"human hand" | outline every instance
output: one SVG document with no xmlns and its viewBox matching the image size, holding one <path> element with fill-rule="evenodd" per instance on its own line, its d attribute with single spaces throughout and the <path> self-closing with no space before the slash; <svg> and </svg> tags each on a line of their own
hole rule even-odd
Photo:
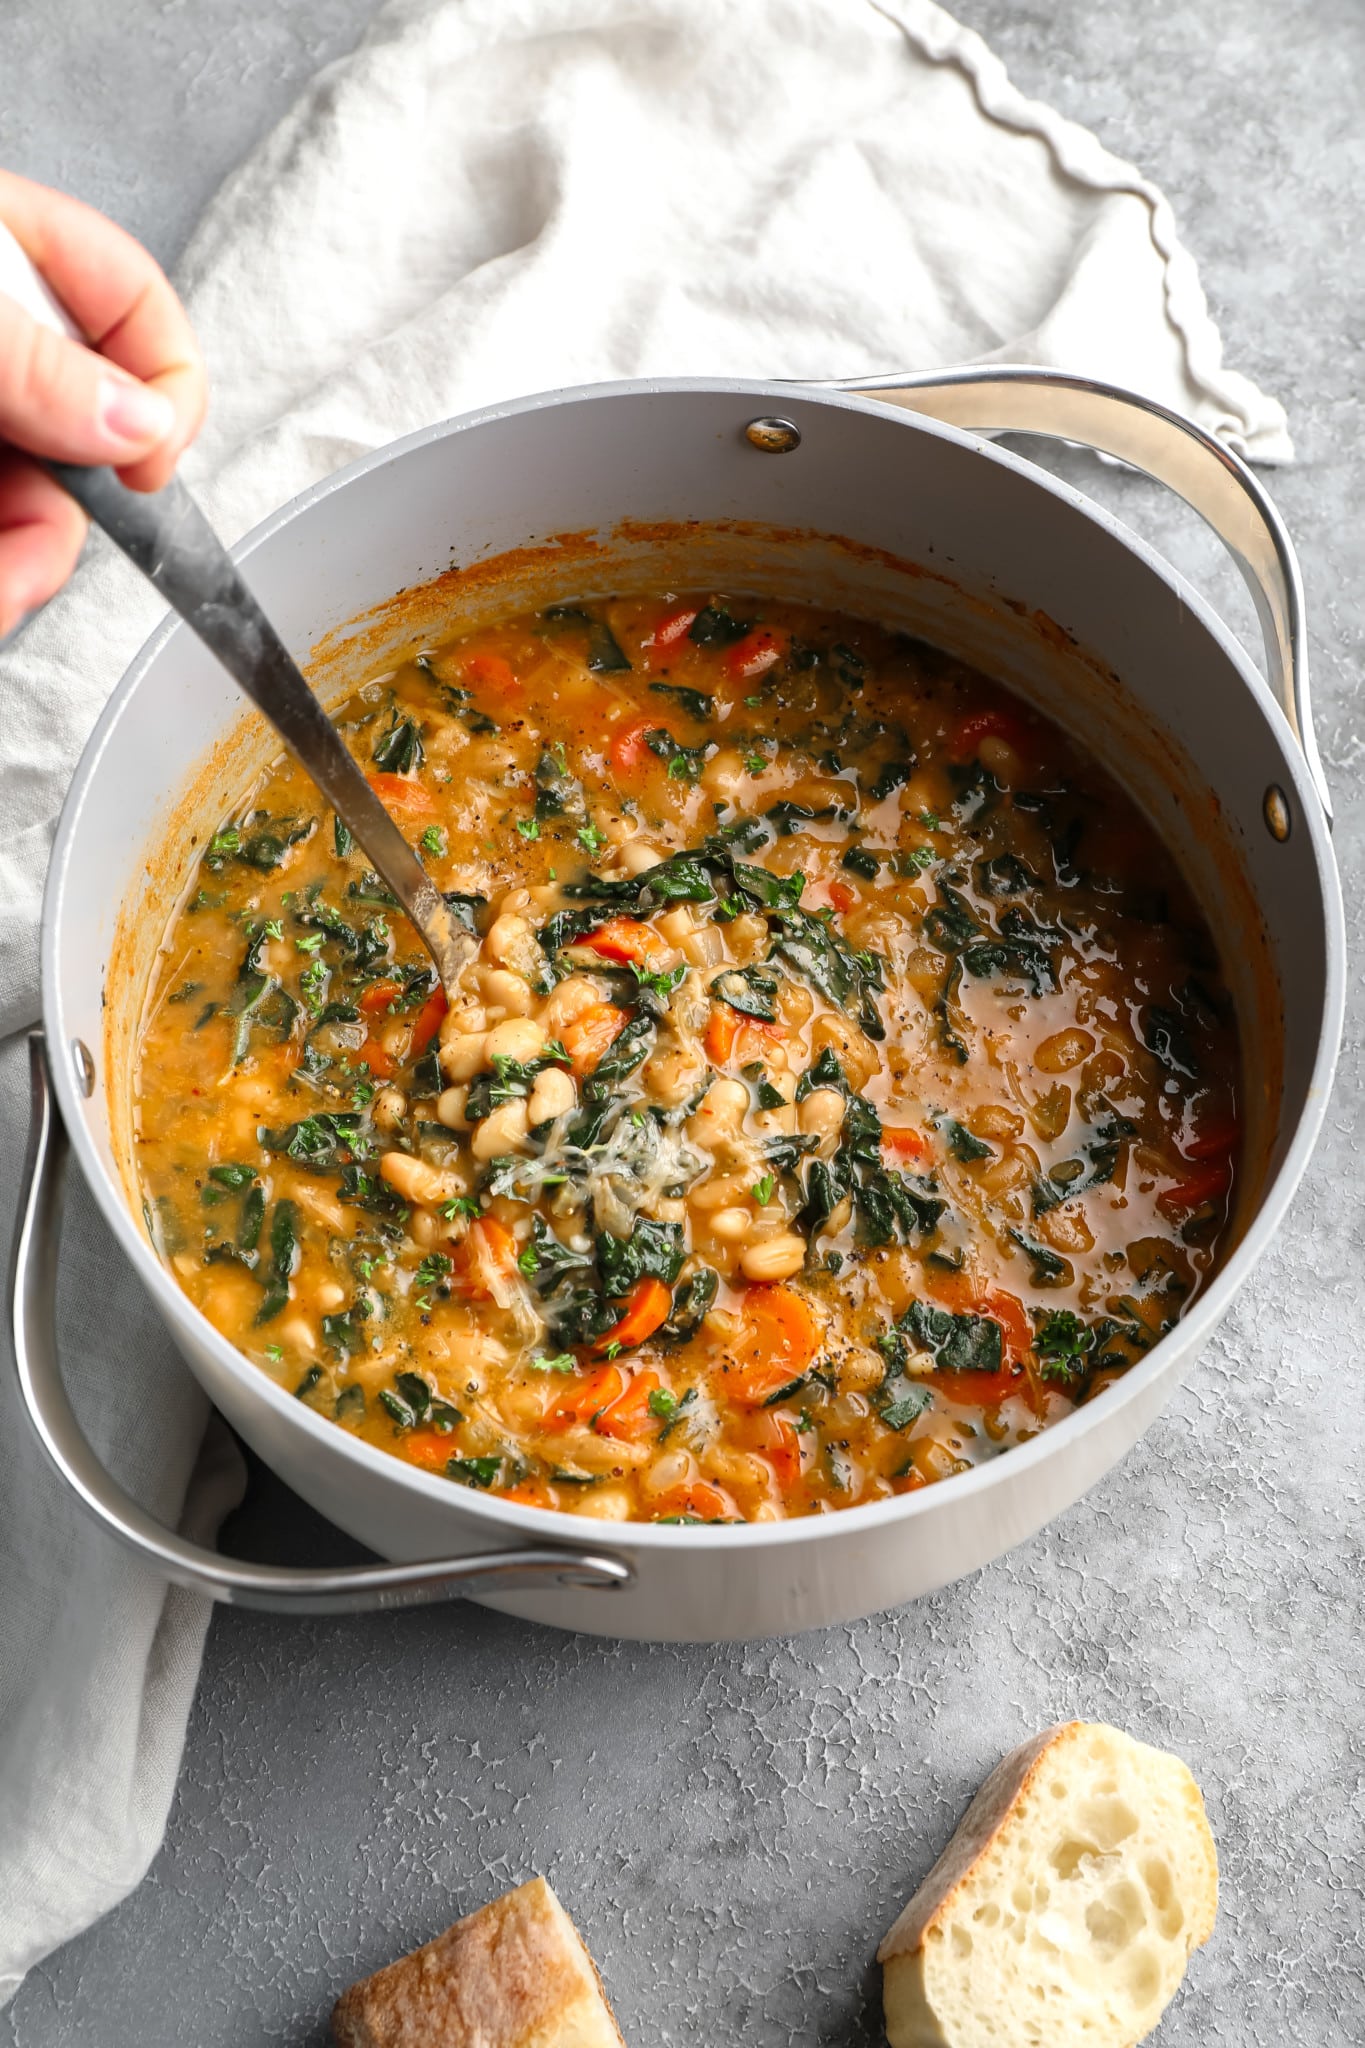
<svg viewBox="0 0 1365 2048">
<path fill-rule="evenodd" d="M 87 523 L 72 499 L 29 456 L 114 467 L 124 483 L 139 491 L 158 490 L 170 477 L 180 454 L 198 430 L 206 405 L 206 379 L 194 337 L 179 301 L 156 262 L 131 236 L 94 210 L 62 194 L 0 170 L 0 216 L 89 341 L 86 346 L 51 332 L 0 292 L 0 639 L 62 586 L 76 564 Z"/>
</svg>

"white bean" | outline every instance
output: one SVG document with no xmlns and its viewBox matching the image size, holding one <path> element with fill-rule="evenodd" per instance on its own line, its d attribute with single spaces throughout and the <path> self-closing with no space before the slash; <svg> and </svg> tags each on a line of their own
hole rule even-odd
<svg viewBox="0 0 1365 2048">
<path fill-rule="evenodd" d="M 740 1256 L 740 1267 L 745 1277 L 755 1282 L 772 1282 L 788 1279 L 800 1270 L 805 1261 L 806 1249 L 805 1240 L 794 1233 L 786 1232 L 749 1246 Z"/>
<path fill-rule="evenodd" d="M 486 1061 L 490 1063 L 498 1058 L 508 1058 L 524 1063 L 536 1058 L 544 1048 L 545 1038 L 541 1025 L 526 1017 L 514 1017 L 496 1025 L 488 1032 L 484 1047 Z"/>
<path fill-rule="evenodd" d="M 533 991 L 524 976 L 506 968 L 481 969 L 480 986 L 487 1002 L 492 1008 L 502 1008 L 510 1017 L 523 1017 L 529 1014 L 534 1006 L 535 999 Z"/>
<path fill-rule="evenodd" d="M 400 1090 L 391 1087 L 380 1090 L 373 1104 L 373 1121 L 380 1130 L 391 1132 L 401 1124 L 406 1107 L 406 1098 Z"/>
<path fill-rule="evenodd" d="M 822 1138 L 834 1135 L 841 1128 L 846 1108 L 844 1098 L 837 1089 L 821 1087 L 811 1091 L 799 1105 L 798 1120 L 802 1133 L 817 1135 Z"/>
<path fill-rule="evenodd" d="M 464 1192 L 460 1178 L 452 1172 L 438 1169 L 411 1155 L 392 1150 L 382 1156 L 379 1163 L 379 1173 L 404 1200 L 433 1207 Z"/>
<path fill-rule="evenodd" d="M 498 965 L 524 973 L 531 971 L 540 952 L 529 924 L 520 916 L 509 914 L 497 918 L 484 939 L 483 950 L 487 959 Z"/>
<path fill-rule="evenodd" d="M 642 839 L 627 841 L 620 849 L 618 859 L 620 867 L 630 876 L 638 875 L 659 864 L 662 857 L 655 849 Z"/>
<path fill-rule="evenodd" d="M 711 1215 L 709 1226 L 713 1235 L 724 1242 L 740 1243 L 749 1235 L 753 1219 L 753 1211 L 735 1206 L 720 1209 Z"/>
<path fill-rule="evenodd" d="M 471 1143 L 471 1149 L 476 1160 L 487 1161 L 510 1152 L 525 1151 L 528 1126 L 528 1104 L 526 1098 L 515 1098 L 500 1105 L 477 1125 Z"/>
<path fill-rule="evenodd" d="M 446 1079 L 453 1083 L 470 1081 L 487 1063 L 486 1054 L 487 1031 L 482 1031 L 454 1038 L 441 1045 L 441 1066 Z"/>
<path fill-rule="evenodd" d="M 529 1098 L 528 1111 L 528 1126 L 534 1127 L 563 1115 L 572 1108 L 576 1099 L 576 1093 L 573 1078 L 560 1067 L 545 1069 L 537 1078 Z"/>
<path fill-rule="evenodd" d="M 436 1105 L 436 1116 L 441 1123 L 452 1130 L 463 1130 L 469 1128 L 466 1113 L 468 1087 L 463 1085 L 446 1088 L 439 1096 Z"/>
</svg>

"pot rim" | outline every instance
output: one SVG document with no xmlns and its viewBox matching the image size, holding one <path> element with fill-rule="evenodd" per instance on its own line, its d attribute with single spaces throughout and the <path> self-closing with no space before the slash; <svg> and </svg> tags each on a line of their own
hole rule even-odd
<svg viewBox="0 0 1365 2048">
<path fill-rule="evenodd" d="M 1181 601 L 1227 656 L 1272 726 L 1312 850 L 1325 928 L 1322 1013 L 1311 1079 L 1291 1143 L 1238 1245 L 1184 1317 L 1100 1399 L 1084 1405 L 1009 1453 L 953 1477 L 947 1500 L 936 1485 L 888 1500 L 772 1523 L 671 1525 L 631 1521 L 607 1524 L 462 1488 L 392 1457 L 302 1405 L 229 1343 L 175 1283 L 140 1232 L 123 1189 L 106 1169 L 85 1126 L 85 1102 L 71 1065 L 58 972 L 58 936 L 76 828 L 115 725 L 170 638 L 191 630 L 172 612 L 154 629 L 113 689 L 82 752 L 59 816 L 44 895 L 40 939 L 42 1011 L 59 1105 L 83 1172 L 108 1225 L 171 1327 L 188 1316 L 220 1365 L 251 1395 L 345 1461 L 498 1532 L 584 1548 L 608 1539 L 617 1550 L 743 1552 L 809 1543 L 838 1531 L 850 1539 L 973 1500 L 1075 1446 L 1170 1372 L 1211 1333 L 1275 1235 L 1311 1157 L 1325 1116 L 1345 1017 L 1345 912 L 1328 828 L 1301 749 L 1277 698 L 1235 636 L 1192 585 L 1126 524 L 1069 484 L 997 442 L 912 411 L 833 389 L 753 379 L 676 377 L 600 382 L 533 393 L 453 416 L 370 451 L 306 489 L 251 528 L 229 551 L 242 564 L 284 527 L 329 497 L 396 459 L 470 429 L 565 405 L 623 397 L 716 395 L 743 398 L 781 410 L 800 403 L 873 415 L 887 426 L 953 442 L 1052 495 L 1130 552 Z"/>
</svg>

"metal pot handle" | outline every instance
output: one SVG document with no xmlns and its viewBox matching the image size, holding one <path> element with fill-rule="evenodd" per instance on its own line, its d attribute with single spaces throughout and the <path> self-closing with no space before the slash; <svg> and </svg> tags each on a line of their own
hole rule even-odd
<svg viewBox="0 0 1365 2048">
<path fill-rule="evenodd" d="M 1172 488 L 1208 523 L 1233 557 L 1254 598 L 1265 642 L 1268 679 L 1279 694 L 1329 824 L 1334 814 L 1312 723 L 1301 573 L 1294 548 L 1279 513 L 1249 467 L 1195 422 L 1140 393 L 1056 369 L 989 365 L 934 372 L 832 380 L 820 387 L 871 397 L 977 432 L 1018 432 L 1068 441 L 1117 458 Z"/>
<path fill-rule="evenodd" d="M 55 1295 L 62 1187 L 70 1142 L 50 1083 L 43 1034 L 30 1036 L 31 1119 L 10 1271 L 10 1314 L 19 1387 L 29 1420 L 53 1465 L 87 1511 L 109 1532 L 165 1578 L 229 1605 L 299 1614 L 337 1613 L 426 1605 L 470 1594 L 555 1585 L 615 1589 L 631 1583 L 632 1565 L 611 1554 L 540 1545 L 411 1563 L 304 1569 L 239 1562 L 194 1544 L 157 1522 L 126 1493 L 103 1467 L 80 1428 L 60 1376 L 55 1339 Z"/>
</svg>

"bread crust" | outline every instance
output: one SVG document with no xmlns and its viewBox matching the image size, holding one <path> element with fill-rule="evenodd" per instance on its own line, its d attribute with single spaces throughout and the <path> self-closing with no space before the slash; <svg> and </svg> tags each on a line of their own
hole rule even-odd
<svg viewBox="0 0 1365 2048">
<path fill-rule="evenodd" d="M 919 1948 L 930 1925 L 947 1911 L 951 1898 L 1002 1828 L 1015 1801 L 1020 1797 L 1053 1744 L 1082 1730 L 1085 1724 L 1073 1722 L 1053 1725 L 1007 1754 L 978 1790 L 946 1848 L 884 1938 L 876 1954 L 879 1963 Z"/>
<path fill-rule="evenodd" d="M 592 1957 L 548 1883 L 539 1876 L 463 1918 L 427 1944 L 352 1987 L 336 2002 L 331 2029 L 338 2048 L 625 2048 Z"/>
</svg>

